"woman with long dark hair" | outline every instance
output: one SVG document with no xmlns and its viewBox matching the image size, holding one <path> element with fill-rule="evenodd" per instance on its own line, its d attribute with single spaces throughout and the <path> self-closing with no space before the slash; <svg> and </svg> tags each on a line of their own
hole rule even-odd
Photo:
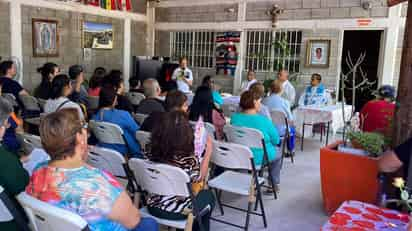
<svg viewBox="0 0 412 231">
<path fill-rule="evenodd" d="M 226 122 L 225 118 L 222 112 L 215 106 L 213 98 L 211 89 L 206 86 L 200 86 L 196 91 L 192 104 L 189 109 L 190 113 L 189 114 L 189 119 L 192 121 L 198 121 L 201 116 L 204 122 L 212 123 L 215 127 L 216 131 L 217 139 L 222 139 L 223 135 L 223 128 Z"/>
<path fill-rule="evenodd" d="M 202 183 L 207 175 L 209 162 L 212 153 L 211 149 L 206 152 L 201 163 L 195 154 L 194 145 L 194 137 L 193 130 L 187 118 L 186 113 L 180 111 L 164 112 L 161 118 L 154 128 L 151 140 L 151 151 L 148 155 L 150 161 L 167 164 L 183 169 L 189 176 L 192 182 L 193 188 L 201 188 Z M 151 194 L 148 199 L 148 210 L 154 216 L 165 219 L 180 220 L 185 220 L 188 216 L 184 214 L 184 210 L 188 208 L 192 208 L 192 202 L 190 198 L 185 198 L 173 196 L 162 196 Z M 204 190 L 200 189 L 196 194 L 195 199 L 196 204 L 200 211 L 209 206 L 211 207 L 210 212 L 202 217 L 202 223 L 207 231 L 209 228 L 209 221 L 210 215 L 213 210 L 215 202 L 213 194 L 208 190 Z M 200 230 L 196 221 L 193 226 L 193 230 Z M 208 146 L 211 143 L 209 139 Z"/>
<path fill-rule="evenodd" d="M 97 67 L 94 72 L 93 75 L 90 80 L 89 83 L 88 95 L 91 96 L 95 97 L 99 97 L 100 91 L 102 84 L 103 78 L 104 78 L 106 74 L 106 70 L 102 67 Z"/>
<path fill-rule="evenodd" d="M 50 97 L 52 82 L 55 76 L 59 73 L 59 69 L 57 64 L 49 62 L 45 64 L 41 67 L 36 70 L 41 74 L 42 78 L 40 85 L 36 88 L 34 92 L 34 96 L 41 99 L 48 100 Z"/>
</svg>

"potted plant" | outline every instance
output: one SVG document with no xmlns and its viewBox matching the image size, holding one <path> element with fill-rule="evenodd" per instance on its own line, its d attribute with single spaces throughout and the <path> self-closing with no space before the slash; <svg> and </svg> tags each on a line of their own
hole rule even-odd
<svg viewBox="0 0 412 231">
<path fill-rule="evenodd" d="M 349 53 L 346 62 L 349 68 L 349 72 L 343 75 L 341 83 L 342 101 L 345 102 L 345 98 L 343 93 L 345 88 L 347 89 L 346 84 L 351 83 L 352 97 L 352 112 L 348 119 L 345 114 L 344 109 L 344 103 L 342 103 L 342 114 L 345 124 L 342 140 L 321 149 L 320 152 L 320 168 L 322 193 L 325 211 L 329 214 L 333 213 L 344 201 L 351 200 L 355 200 L 368 203 L 376 203 L 379 187 L 377 176 L 378 176 L 378 169 L 376 157 L 382 152 L 384 141 L 383 137 L 373 133 L 364 133 L 359 129 L 360 121 L 359 115 L 355 111 L 356 89 L 370 86 L 374 83 L 369 82 L 366 77 L 366 73 L 362 70 L 361 65 L 365 58 L 366 54 L 361 54 L 357 61 L 353 62 Z M 361 82 L 357 76 L 357 72 L 361 73 Z"/>
</svg>

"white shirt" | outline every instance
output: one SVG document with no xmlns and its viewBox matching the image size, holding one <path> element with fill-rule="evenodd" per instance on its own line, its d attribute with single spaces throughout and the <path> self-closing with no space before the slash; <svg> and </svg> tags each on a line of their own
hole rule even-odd
<svg viewBox="0 0 412 231">
<path fill-rule="evenodd" d="M 82 111 L 79 105 L 71 101 L 66 97 L 60 97 L 56 99 L 48 99 L 44 107 L 44 112 L 47 114 L 55 112 L 58 110 L 65 108 L 74 108 L 78 110 L 80 119 L 83 120 L 84 120 L 84 116 Z"/>
<path fill-rule="evenodd" d="M 294 87 L 287 79 L 286 81 L 282 83 L 282 85 L 283 91 L 281 96 L 288 101 L 291 106 L 295 105 L 296 96 L 296 92 Z"/>
<path fill-rule="evenodd" d="M 190 86 L 181 78 L 186 78 L 186 80 L 191 81 L 193 81 L 193 76 L 192 72 L 189 68 L 185 68 L 183 72 L 182 68 L 178 67 L 178 69 L 177 67 L 173 73 L 172 78 L 172 79 L 177 81 L 178 90 L 182 91 L 184 93 L 190 93 Z"/>
<path fill-rule="evenodd" d="M 254 79 L 250 81 L 246 81 L 242 83 L 241 88 L 241 93 L 242 93 L 249 90 L 252 85 L 257 82 L 257 79 Z"/>
</svg>

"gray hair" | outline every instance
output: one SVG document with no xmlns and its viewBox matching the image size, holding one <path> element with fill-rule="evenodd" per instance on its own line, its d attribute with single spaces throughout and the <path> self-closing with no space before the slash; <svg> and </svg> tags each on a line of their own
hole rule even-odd
<svg viewBox="0 0 412 231">
<path fill-rule="evenodd" d="M 149 78 L 151 79 L 146 79 L 143 84 L 144 92 L 145 96 L 148 97 L 154 97 L 158 96 L 157 94 L 160 89 L 160 86 L 157 80 L 155 79 Z"/>
<path fill-rule="evenodd" d="M 0 97 L 0 125 L 3 125 L 5 121 L 9 118 L 10 114 L 13 112 L 13 108 L 11 103 L 6 98 L 2 97 Z"/>
</svg>

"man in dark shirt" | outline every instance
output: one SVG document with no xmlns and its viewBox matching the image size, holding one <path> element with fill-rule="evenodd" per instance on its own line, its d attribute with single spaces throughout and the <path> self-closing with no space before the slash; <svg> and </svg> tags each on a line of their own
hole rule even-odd
<svg viewBox="0 0 412 231">
<path fill-rule="evenodd" d="M 165 108 L 164 101 L 160 98 L 161 90 L 158 82 L 154 79 L 148 79 L 143 82 L 144 91 L 146 98 L 140 102 L 139 106 L 136 112 L 141 114 L 145 114 L 149 115 L 153 112 L 165 112 Z"/>
<path fill-rule="evenodd" d="M 408 178 L 410 160 L 412 152 L 412 137 L 402 144 L 398 146 L 393 150 L 388 151 L 381 156 L 378 161 L 379 170 L 382 172 L 394 172 L 398 170 L 399 168 L 403 166 L 404 172 L 404 178 Z"/>
<path fill-rule="evenodd" d="M 17 207 L 23 212 L 17 201 L 15 200 L 15 196 L 24 191 L 29 181 L 29 176 L 26 170 L 22 166 L 21 162 L 16 155 L 9 152 L 2 146 L 0 146 L 0 184 L 4 189 L 9 198 L 14 202 Z M 8 101 L 2 97 L 0 97 L 0 139 L 3 137 L 7 126 L 7 121 L 9 116 L 12 111 L 12 107 Z M 18 226 L 14 220 L 15 219 L 8 219 L 4 220 L 0 220 L 0 230 L 8 230 L 12 231 L 15 230 L 19 230 Z"/>
<path fill-rule="evenodd" d="M 8 93 L 13 95 L 16 99 L 18 103 L 22 109 L 23 105 L 19 97 L 21 95 L 29 95 L 18 82 L 13 79 L 16 75 L 17 73 L 15 65 L 12 61 L 8 60 L 0 63 L 0 84 L 2 87 L 2 93 Z"/>
</svg>

